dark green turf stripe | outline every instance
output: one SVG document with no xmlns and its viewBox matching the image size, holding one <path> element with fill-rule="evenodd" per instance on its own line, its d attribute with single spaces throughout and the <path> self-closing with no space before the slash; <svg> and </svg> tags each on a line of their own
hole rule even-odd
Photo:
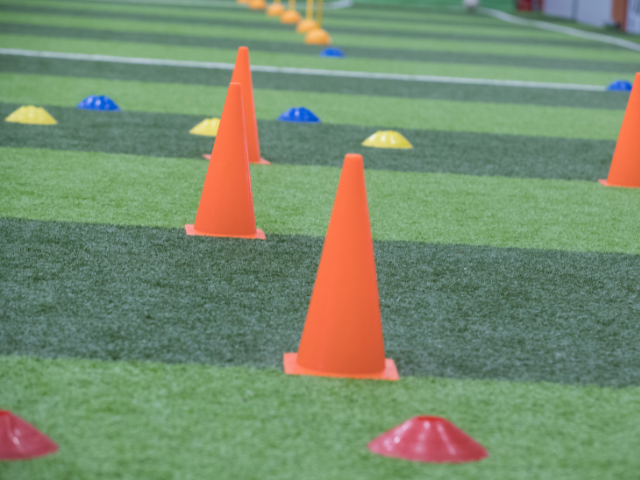
<svg viewBox="0 0 640 480">
<path fill-rule="evenodd" d="M 360 152 L 367 156 L 367 168 L 399 171 L 442 172 L 475 175 L 495 175 L 521 177 L 595 180 L 606 177 L 615 145 L 612 141 L 551 138 L 417 130 L 402 130 L 415 146 L 413 150 L 386 150 L 367 148 L 359 144 L 377 129 L 369 127 L 321 124 L 317 125 L 298 125 L 275 121 L 259 121 L 260 141 L 263 155 L 280 163 L 341 167 L 345 152 Z M 165 157 L 201 158 L 201 154 L 211 152 L 213 138 L 192 135 L 187 132 L 203 118 L 198 116 L 134 112 L 104 113 L 81 111 L 73 108 L 53 107 L 46 108 L 60 122 L 55 128 L 40 127 L 36 133 L 33 126 L 7 123 L 0 124 L 0 145 L 7 147 L 22 147 L 132 154 Z M 0 103 L 0 117 L 5 118 L 20 105 Z"/>
<path fill-rule="evenodd" d="M 322 245 L 322 238 L 272 236 L 265 242 L 187 237 L 182 230 L 44 222 L 0 219 L 0 282 L 3 334 L 0 338 L 0 353 L 51 357 L 64 356 L 113 360 L 138 359 L 171 362 L 194 362 L 228 365 L 280 366 L 282 352 L 296 351 Z M 389 242 L 375 243 L 387 354 L 396 361 L 402 375 L 484 378 L 616 386 L 640 385 L 640 328 L 640 256 Z"/>
<path fill-rule="evenodd" d="M 119 31 L 30 25 L 7 23 L 0 23 L 0 32 L 7 34 L 34 35 L 47 37 L 76 38 L 99 40 L 114 40 L 127 42 L 234 49 L 241 45 L 248 46 L 252 50 L 285 53 L 310 54 L 317 55 L 322 48 L 301 43 L 275 42 L 226 38 Z M 639 64 L 627 62 L 576 60 L 533 57 L 520 57 L 509 55 L 497 55 L 443 51 L 429 51 L 351 47 L 344 47 L 345 54 L 352 58 L 368 58 L 425 62 L 481 65 L 510 66 L 527 68 L 625 73 L 635 73 L 639 68 Z"/>
<path fill-rule="evenodd" d="M 629 96 L 627 93 L 566 91 L 549 89 L 513 88 L 478 85 L 470 85 L 382 80 L 338 77 L 308 76 L 259 72 L 253 72 L 254 87 L 261 89 L 334 93 L 353 95 L 404 97 L 498 103 L 507 103 L 625 110 Z M 227 86 L 231 76 L 231 71 L 81 61 L 0 55 L 0 72 L 36 74 L 171 83 L 214 85 Z"/>
<path fill-rule="evenodd" d="M 70 16 L 96 18 L 109 18 L 133 20 L 170 22 L 217 26 L 235 26 L 239 28 L 255 28 L 279 30 L 290 30 L 291 27 L 277 22 L 266 22 L 261 19 L 257 21 L 254 15 L 248 14 L 244 20 L 239 20 L 191 17 L 174 17 L 163 14 L 151 14 L 116 12 L 102 12 L 94 10 L 83 10 L 58 7 L 54 8 L 32 7 L 21 5 L 0 5 L 0 11 L 61 15 Z M 380 37 L 401 37 L 490 43 L 501 43 L 530 45 L 547 45 L 595 49 L 618 50 L 619 47 L 602 43 L 591 42 L 587 43 L 583 40 L 567 40 L 538 38 L 534 39 L 528 38 L 463 34 L 457 33 L 441 33 L 412 31 L 389 29 L 375 29 L 356 26 L 348 27 L 332 25 L 330 15 L 324 25 L 329 28 L 332 34 L 351 34 L 374 35 Z M 437 20 L 432 23 L 441 24 Z"/>
</svg>

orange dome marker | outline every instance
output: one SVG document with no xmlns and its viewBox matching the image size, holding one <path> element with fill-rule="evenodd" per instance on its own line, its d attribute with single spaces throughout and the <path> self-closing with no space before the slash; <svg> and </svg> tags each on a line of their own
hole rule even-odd
<svg viewBox="0 0 640 480">
<path fill-rule="evenodd" d="M 394 361 L 385 357 L 374 253 L 370 226 L 362 155 L 348 154 L 345 159 L 306 320 L 298 353 L 284 353 L 284 369 L 286 374 L 371 379 L 398 380 L 399 376 Z"/>
<path fill-rule="evenodd" d="M 247 47 L 239 47 L 236 62 L 231 81 L 239 83 L 242 87 L 242 94 L 244 105 L 244 113 L 248 152 L 249 154 L 249 163 L 255 163 L 267 165 L 271 163 L 261 157 L 258 132 L 253 95 L 252 77 L 250 68 L 249 51 Z"/>
<path fill-rule="evenodd" d="M 296 10 L 296 0 L 289 0 L 288 9 L 281 14 L 280 19 L 281 23 L 286 24 L 296 24 L 301 21 L 301 16 Z"/>
<path fill-rule="evenodd" d="M 599 180 L 600 183 L 606 186 L 640 188 L 640 73 L 637 73 L 625 113 L 608 176 L 607 180 Z"/>
<path fill-rule="evenodd" d="M 254 239 L 266 239 L 264 232 L 256 227 L 243 112 L 242 90 L 240 84 L 232 82 L 229 87 L 209 165 L 194 225 L 185 225 L 186 235 L 201 235 L 219 237 L 230 237 Z"/>
<path fill-rule="evenodd" d="M 253 10 L 264 10 L 268 7 L 265 0 L 250 0 L 248 4 L 249 8 Z"/>
<path fill-rule="evenodd" d="M 285 10 L 284 6 L 281 4 L 281 0 L 274 0 L 274 2 L 267 8 L 266 13 L 269 16 L 280 16 Z"/>
</svg>

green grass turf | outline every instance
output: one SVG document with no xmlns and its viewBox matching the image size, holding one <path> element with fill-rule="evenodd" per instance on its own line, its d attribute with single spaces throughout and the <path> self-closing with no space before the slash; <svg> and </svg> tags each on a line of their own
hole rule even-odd
<svg viewBox="0 0 640 480">
<path fill-rule="evenodd" d="M 362 59 L 371 58 L 398 61 L 431 62 L 460 64 L 523 67 L 529 68 L 605 72 L 623 72 L 630 74 L 637 72 L 638 62 L 626 62 L 567 58 L 570 54 L 565 55 L 565 58 L 546 58 L 539 56 L 521 56 L 492 54 L 488 51 L 455 52 L 450 49 L 438 49 L 431 40 L 421 41 L 434 49 L 424 49 L 421 43 L 411 39 L 391 42 L 384 38 L 361 35 L 354 36 L 358 42 L 341 41 L 336 34 L 335 42 L 341 45 L 352 45 L 344 48 L 345 55 L 352 59 Z M 212 47 L 220 49 L 233 49 L 242 44 L 254 51 L 273 52 L 285 51 L 289 53 L 317 55 L 319 47 L 306 45 L 298 39 L 291 37 L 292 43 L 252 38 L 234 38 L 180 35 L 161 33 L 141 33 L 129 31 L 117 32 L 106 29 L 69 28 L 58 26 L 36 26 L 8 23 L 0 24 L 4 33 L 36 35 L 51 37 L 84 38 L 95 40 L 108 40 L 117 39 L 121 41 L 201 47 Z M 105 27 L 104 18 L 96 21 L 99 26 Z M 218 27 L 206 27 L 212 31 L 218 32 Z M 410 44 L 412 49 L 406 49 Z M 605 52 L 601 57 L 607 57 Z"/>
<path fill-rule="evenodd" d="M 255 88 L 275 90 L 288 90 L 374 96 L 383 96 L 497 103 L 508 103 L 626 110 L 629 94 L 625 92 L 597 92 L 571 91 L 540 88 L 507 88 L 498 86 L 433 83 L 340 77 L 335 77 L 328 81 L 326 76 L 299 76 L 287 74 L 262 72 L 252 72 L 253 84 Z M 176 67 L 126 64 L 16 56 L 10 55 L 0 55 L 0 72 L 81 77 L 152 82 L 227 86 L 232 75 L 230 70 L 188 69 Z"/>
<path fill-rule="evenodd" d="M 635 453 L 639 442 L 637 389 L 494 381 L 486 377 L 624 386 L 637 384 L 638 257 L 594 252 L 638 252 L 637 191 L 605 188 L 593 183 L 369 170 L 367 177 L 388 354 L 397 359 L 404 379 L 397 384 L 286 377 L 280 372 L 280 353 L 297 342 L 338 177 L 337 168 L 283 165 L 252 169 L 258 224 L 267 230 L 267 242 L 185 238 L 181 226 L 193 220 L 206 165 L 203 160 L 166 158 L 168 149 L 212 141 L 177 135 L 175 130 L 149 153 L 163 158 L 31 149 L 0 149 L 0 216 L 66 220 L 67 224 L 4 218 L 0 242 L 0 321 L 5 352 L 84 357 L 73 360 L 42 360 L 13 356 L 0 356 L 0 407 L 10 407 L 61 442 L 60 455 L 32 462 L 0 464 L 1 480 L 112 478 L 151 479 L 200 478 L 477 478 L 634 478 L 639 466 Z M 550 96 L 534 101 L 538 91 L 487 103 L 501 89 L 465 90 L 461 95 L 426 84 L 431 99 L 441 95 L 456 102 L 414 101 L 410 93 L 395 108 L 373 97 L 373 109 L 347 86 L 317 88 L 317 79 L 287 77 L 299 87 L 259 87 L 257 100 L 268 115 L 261 120 L 264 152 L 277 161 L 297 161 L 296 154 L 337 166 L 343 152 L 316 143 L 342 128 L 326 120 L 349 117 L 333 105 L 349 98 L 357 123 L 345 128 L 339 144 L 345 148 L 357 129 L 378 128 L 404 108 L 420 123 L 401 127 L 419 147 L 414 152 L 366 153 L 367 167 L 409 169 L 413 158 L 427 169 L 442 165 L 490 175 L 495 167 L 519 176 L 534 171 L 597 174 L 593 160 L 613 146 L 623 97 L 608 105 L 605 95 L 553 102 Z M 339 40 L 343 29 L 376 30 L 408 51 L 411 46 L 394 29 L 422 35 L 416 45 L 442 51 L 442 40 L 457 40 L 449 50 L 465 52 L 485 36 L 484 52 L 514 57 L 510 39 L 534 43 L 520 55 L 569 55 L 597 62 L 605 49 L 564 37 L 446 10 L 366 6 L 327 13 L 329 27 Z M 294 34 L 290 43 L 264 40 L 271 47 L 294 46 L 300 54 L 252 51 L 253 64 L 600 84 L 631 75 L 556 69 L 351 58 L 336 62 L 319 58 Z M 490 449 L 489 461 L 463 466 L 420 465 L 372 456 L 363 447 L 373 436 L 416 413 L 445 414 Z M 226 9 L 66 2 L 84 7 L 162 9 L 199 16 L 223 14 L 242 25 L 228 49 L 127 42 L 115 32 L 115 41 L 0 34 L 2 47 L 228 62 L 235 60 L 235 46 L 254 35 L 250 26 L 278 23 L 235 7 Z M 219 112 L 224 90 L 196 86 L 186 96 L 185 111 L 172 111 L 184 89 L 138 82 L 126 98 L 129 126 L 149 119 L 148 129 Z M 58 83 L 49 75 L 30 83 L 22 89 L 0 85 L 4 101 L 15 104 L 49 87 L 49 97 L 62 96 L 61 119 L 77 118 L 72 108 L 84 94 L 112 93 L 113 83 Z M 2 133 L 23 146 L 51 140 L 81 149 L 90 143 L 89 123 L 73 138 L 71 120 L 54 128 L 1 126 Z M 272 121 L 284 96 L 331 106 L 317 137 L 305 126 L 286 126 Z M 433 130 L 422 122 L 430 114 L 448 131 L 454 114 L 468 124 L 505 122 L 536 125 L 529 137 Z M 105 150 L 139 148 L 101 120 L 90 126 Z M 213 362 L 214 366 L 92 361 L 85 357 L 153 359 L 169 362 Z M 152 93 L 168 99 L 168 110 L 146 112 Z M 537 127 L 557 114 L 562 118 L 548 128 L 562 133 L 552 141 Z M 409 374 L 486 378 L 480 381 L 405 376 Z M 582 141 L 559 138 L 587 125 Z M 530 104 L 573 105 L 583 109 L 541 109 Z M 306 89 L 333 93 L 297 96 Z M 34 142 L 23 135 L 30 131 L 44 138 Z M 220 366 L 249 363 L 262 369 Z M 610 49 L 612 62 L 627 56 Z M 282 147 L 295 136 L 296 151 Z M 214 100 L 198 107 L 194 97 Z M 508 249 L 456 243 L 519 247 Z"/>
<path fill-rule="evenodd" d="M 160 3 L 140 4 L 121 2 L 98 3 L 94 1 L 61 1 L 39 0 L 1 0 L 0 5 L 15 6 L 30 6 L 109 13 L 138 14 L 179 18 L 187 20 L 202 19 L 221 19 L 247 21 L 248 17 L 253 21 L 260 21 L 266 24 L 278 23 L 277 19 L 266 17 L 263 12 L 256 12 L 248 11 L 244 8 L 235 8 L 227 9 L 218 7 L 208 8 L 204 5 L 197 7 L 186 5 L 164 5 Z M 376 22 L 376 26 L 381 26 L 381 34 L 387 29 L 387 21 L 401 21 L 403 25 L 415 30 L 415 23 L 424 24 L 446 24 L 464 26 L 471 24 L 476 26 L 489 25 L 493 28 L 514 29 L 522 29 L 505 22 L 501 22 L 487 16 L 470 16 L 439 9 L 424 11 L 413 10 L 409 12 L 397 9 L 391 10 L 376 10 L 365 6 L 366 10 L 357 7 L 345 10 L 325 10 L 323 16 L 325 20 L 330 21 L 335 19 L 350 27 L 361 25 L 370 26 L 370 21 Z M 307 4 L 298 6 L 305 10 Z M 382 19 L 386 22 L 381 24 Z"/>
<path fill-rule="evenodd" d="M 615 144 L 611 141 L 603 141 L 415 130 L 402 130 L 415 148 L 408 150 L 364 148 L 361 144 L 376 128 L 369 127 L 319 124 L 309 125 L 260 120 L 259 125 L 262 155 L 278 164 L 315 165 L 341 167 L 345 152 L 363 153 L 367 160 L 367 168 L 399 171 L 442 172 L 475 175 L 495 175 L 517 177 L 596 180 L 607 177 Z M 124 112 L 106 114 L 80 110 L 74 108 L 44 106 L 59 123 L 55 127 L 2 123 L 0 127 L 0 145 L 7 147 L 26 147 L 167 157 L 202 158 L 202 153 L 211 153 L 214 138 L 191 135 L 187 132 L 204 118 L 197 116 Z M 0 103 L 0 118 L 6 117 L 21 105 Z"/>
<path fill-rule="evenodd" d="M 486 103 L 402 98 L 352 96 L 326 93 L 254 89 L 254 93 L 257 119 L 274 120 L 282 113 L 292 107 L 304 106 L 315 112 L 323 123 L 369 126 L 376 127 L 384 124 L 387 129 L 404 128 L 503 134 L 608 140 L 617 139 L 624 112 L 613 110 Z M 215 86 L 164 84 L 149 82 L 127 81 L 0 73 L 0 102 L 63 106 L 75 106 L 82 98 L 99 92 L 115 99 L 123 110 L 210 116 L 222 110 L 227 88 Z"/>
<path fill-rule="evenodd" d="M 595 72 L 568 70 L 558 70 L 509 66 L 481 65 L 378 59 L 358 58 L 347 58 L 337 61 L 320 58 L 315 55 L 254 51 L 251 55 L 253 65 L 268 65 L 285 67 L 308 68 L 373 72 L 390 72 L 403 74 L 452 76 L 478 78 L 531 81 L 607 85 L 615 79 L 633 80 L 633 76 L 627 72 Z M 65 52 L 173 59 L 201 61 L 234 62 L 237 50 L 186 46 L 136 43 L 111 40 L 99 40 L 83 38 L 40 37 L 35 35 L 9 34 L 0 34 L 0 47 Z M 241 38 L 236 45 L 242 44 Z"/>
<path fill-rule="evenodd" d="M 133 5 L 110 5 L 90 3 L 38 1 L 32 2 L 21 1 L 18 5 L 14 2 L 0 2 L 0 9 L 5 11 L 24 12 L 54 13 L 72 15 L 99 15 L 133 19 L 187 22 L 215 25 L 221 24 L 228 25 L 235 24 L 240 26 L 249 27 L 253 24 L 262 28 L 275 28 L 291 32 L 291 27 L 282 25 L 276 20 L 265 16 L 261 12 L 227 11 L 218 12 L 207 9 L 196 11 L 182 9 Z M 411 36 L 415 38 L 445 38 L 451 40 L 471 39 L 482 42 L 493 41 L 502 43 L 509 42 L 517 42 L 523 46 L 532 43 L 531 39 L 506 38 L 503 36 L 493 37 L 485 35 L 471 35 L 463 33 L 437 33 L 419 32 L 422 24 L 448 24 L 451 17 L 434 15 L 424 16 L 418 26 L 403 20 L 402 25 L 391 23 L 395 28 L 389 29 L 389 19 L 363 23 L 351 18 L 342 18 L 329 11 L 324 14 L 323 24 L 329 28 L 332 33 L 356 33 L 373 34 L 379 36 Z M 573 46 L 595 48 L 601 48 L 606 45 L 587 41 L 556 38 L 558 39 L 535 39 L 534 44 L 555 44 L 559 46 Z M 514 28 L 507 23 L 492 21 L 491 28 Z M 622 53 L 628 53 L 608 45 L 608 50 Z M 481 24 L 486 17 L 478 17 L 473 24 Z M 467 27 L 469 22 L 463 22 Z M 460 30 L 454 27 L 455 32 Z"/>
<path fill-rule="evenodd" d="M 0 288 L 4 293 L 0 304 L 3 320 L 0 354 L 94 358 L 106 360 L 144 360 L 280 367 L 283 352 L 297 350 L 322 245 L 322 238 L 268 235 L 267 242 L 188 237 L 182 229 L 160 229 L 0 219 Z M 377 242 L 375 246 L 387 356 L 395 360 L 401 375 L 476 378 L 590 384 L 621 387 L 640 384 L 640 332 L 638 326 L 640 283 L 640 256 L 494 248 L 400 242 Z"/>
<path fill-rule="evenodd" d="M 637 63 L 637 55 L 633 52 L 607 44 L 566 37 L 547 39 L 516 38 L 500 36 L 474 35 L 455 29 L 451 32 L 420 32 L 405 23 L 395 25 L 395 29 L 389 29 L 389 20 L 356 26 L 352 20 L 336 21 L 329 15 L 324 23 L 341 47 L 352 45 L 383 48 L 406 48 L 412 50 L 436 50 L 514 55 L 520 57 L 534 56 L 541 57 L 616 61 Z M 233 19 L 193 13 L 189 19 L 169 12 L 161 16 L 140 12 L 138 8 L 134 13 L 114 12 L 110 9 L 106 11 L 86 10 L 63 10 L 48 7 L 45 12 L 63 14 L 67 12 L 85 16 L 96 16 L 153 21 L 186 22 L 200 24 L 276 29 L 282 32 L 291 32 L 291 27 L 285 26 L 260 14 L 248 15 L 244 12 L 236 13 Z M 22 4 L 1 6 L 6 11 L 24 11 L 45 13 L 43 7 L 26 7 Z M 394 42 L 394 37 L 410 37 L 411 41 Z M 492 28 L 501 25 L 509 25 L 505 23 L 492 24 Z M 418 39 L 430 39 L 426 43 Z M 290 34 L 286 39 L 291 40 Z"/>
<path fill-rule="evenodd" d="M 355 95 L 403 97 L 498 103 L 507 103 L 613 109 L 625 110 L 629 96 L 627 92 L 592 92 L 538 88 L 528 88 L 442 83 L 438 82 L 430 83 L 407 81 L 398 82 L 389 80 L 336 77 L 329 82 L 325 76 L 308 75 L 303 77 L 282 73 L 252 72 L 254 87 L 267 89 L 309 91 Z M 185 69 L 177 67 L 127 64 L 28 57 L 9 55 L 0 55 L 0 72 L 83 77 L 109 79 L 226 86 L 231 78 L 231 70 Z"/>
<path fill-rule="evenodd" d="M 89 478 L 93 479 L 154 480 L 218 478 L 261 479 L 367 479 L 522 479 L 597 480 L 634 477 L 640 466 L 636 450 L 640 438 L 638 388 L 616 389 L 585 388 L 543 384 L 404 378 L 399 382 L 356 381 L 286 376 L 279 371 L 180 365 L 32 359 L 20 357 L 0 357 L 0 399 L 2 403 L 46 432 L 62 445 L 59 454 L 30 462 L 7 462 L 0 465 L 0 476 L 13 480 Z M 456 465 L 429 465 L 376 456 L 367 451 L 366 445 L 373 437 L 417 414 L 444 415 L 487 447 L 491 457 L 479 463 Z"/>
<path fill-rule="evenodd" d="M 104 29 L 115 31 L 131 31 L 151 33 L 167 33 L 208 36 L 212 38 L 221 37 L 242 38 L 246 37 L 258 40 L 277 40 L 294 43 L 300 42 L 301 38 L 292 28 L 286 29 L 261 28 L 250 23 L 246 26 L 252 27 L 250 33 L 237 27 L 218 25 L 214 29 L 205 25 L 159 21 L 149 22 L 134 20 L 123 20 L 111 19 L 106 23 L 89 18 L 72 15 L 53 15 L 11 12 L 6 10 L 3 13 L 3 21 L 28 25 L 54 26 L 71 28 Z M 520 38 L 532 38 L 553 39 L 558 38 L 559 34 L 536 29 L 517 29 L 504 31 L 486 27 L 478 27 L 471 25 L 467 25 L 459 29 L 467 34 L 511 37 Z M 416 30 L 420 32 L 449 33 L 453 30 L 450 25 L 434 24 L 421 25 Z M 400 23 L 384 22 L 389 28 L 406 28 L 406 24 Z M 248 22 L 253 17 L 246 16 Z"/>
<path fill-rule="evenodd" d="M 534 39 L 565 39 L 563 35 L 533 28 L 524 28 L 495 20 L 483 21 L 484 17 L 470 19 L 462 14 L 456 16 L 431 14 L 422 17 L 420 21 L 408 22 L 404 19 L 397 21 L 390 17 L 373 19 L 342 18 L 329 11 L 326 17 L 329 26 L 340 28 L 378 30 L 383 36 L 386 31 L 402 30 L 418 32 L 433 32 L 442 33 L 459 32 L 484 36 L 527 38 Z M 165 8 L 159 10 L 146 7 L 126 10 L 99 7 L 87 8 L 83 5 L 76 5 L 72 8 L 47 2 L 43 5 L 42 3 L 30 4 L 12 2 L 8 4 L 2 2 L 0 8 L 6 12 L 27 12 L 52 14 L 57 16 L 66 15 L 66 17 L 102 14 L 106 17 L 139 19 L 153 20 L 158 25 L 169 17 L 172 23 L 176 21 L 184 23 L 191 22 L 209 21 L 213 23 L 225 20 L 227 26 L 234 24 L 250 26 L 265 27 L 276 26 L 282 31 L 292 32 L 292 27 L 280 26 L 277 19 L 266 17 L 263 12 L 248 12 L 242 9 L 197 11 L 184 10 L 177 15 Z M 34 17 L 35 22 L 39 21 Z"/>
<path fill-rule="evenodd" d="M 638 64 L 637 54 L 628 50 L 596 47 L 590 49 L 591 43 L 577 43 L 581 48 L 571 48 L 556 40 L 550 40 L 551 46 L 545 46 L 529 40 L 462 34 L 446 34 L 401 30 L 384 32 L 375 24 L 369 29 L 327 25 L 336 44 L 341 46 L 347 56 L 425 61 L 443 61 L 476 64 L 514 65 L 548 68 L 603 71 L 634 71 Z M 167 22 L 185 22 L 179 17 L 162 17 L 145 15 L 71 10 L 72 16 L 61 17 L 72 20 L 69 27 L 62 27 L 62 20 L 50 14 L 64 14 L 70 11 L 51 8 L 0 5 L 0 11 L 7 11 L 2 31 L 56 36 L 83 36 L 101 38 L 113 37 L 112 29 L 126 32 L 126 39 L 132 41 L 209 46 L 212 42 L 211 37 L 215 37 L 215 46 L 221 48 L 238 42 L 237 38 L 225 38 L 225 32 L 251 29 L 251 35 L 243 35 L 242 40 L 256 50 L 302 52 L 309 52 L 310 48 L 299 42 L 300 38 L 291 34 L 291 28 L 277 23 L 248 20 L 252 16 L 239 20 L 196 18 L 172 27 Z M 128 22 L 134 20 L 147 25 L 158 25 L 151 33 L 137 33 L 148 29 L 131 28 Z M 98 29 L 94 32 L 85 32 L 85 28 Z M 105 24 L 105 17 L 114 20 Z M 164 23 L 150 23 L 161 19 Z M 125 23 L 119 28 L 121 19 Z M 264 37 L 269 30 L 269 38 Z M 162 37 L 153 34 L 162 33 Z"/>
<path fill-rule="evenodd" d="M 632 189 L 606 188 L 595 182 L 525 179 L 372 170 L 367 173 L 367 184 L 374 238 L 381 240 L 410 241 L 605 252 L 640 254 L 640 225 L 635 221 L 640 192 Z M 4 184 L 0 194 L 0 209 L 4 217 L 180 228 L 194 219 L 207 165 L 201 160 L 175 159 L 47 150 L 2 148 L 0 159 Z M 339 175 L 337 168 L 274 165 L 252 167 L 252 178 L 257 224 L 269 234 L 324 236 Z"/>
</svg>

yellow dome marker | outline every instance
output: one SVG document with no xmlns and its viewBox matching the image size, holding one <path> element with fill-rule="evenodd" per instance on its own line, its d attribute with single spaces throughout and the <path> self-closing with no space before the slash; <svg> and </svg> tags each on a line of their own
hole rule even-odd
<svg viewBox="0 0 640 480">
<path fill-rule="evenodd" d="M 217 134 L 220 122 L 220 118 L 209 118 L 204 120 L 192 128 L 189 133 L 196 135 L 206 136 L 210 136 L 215 137 Z"/>
<path fill-rule="evenodd" d="M 401 134 L 395 131 L 378 131 L 366 139 L 362 144 L 364 146 L 379 148 L 402 149 L 411 149 L 413 148 L 410 142 Z"/>
<path fill-rule="evenodd" d="M 54 125 L 58 123 L 44 108 L 32 106 L 22 106 L 7 117 L 6 117 L 5 121 L 15 123 L 39 125 Z"/>
</svg>

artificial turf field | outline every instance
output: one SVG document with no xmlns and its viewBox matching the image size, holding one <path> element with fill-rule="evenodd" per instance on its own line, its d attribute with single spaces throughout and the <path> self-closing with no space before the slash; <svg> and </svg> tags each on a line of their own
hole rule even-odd
<svg viewBox="0 0 640 480">
<path fill-rule="evenodd" d="M 220 115 L 231 71 L 9 55 L 0 50 L 0 116 L 4 118 L 21 105 L 43 105 L 59 122 L 54 127 L 0 123 L 0 409 L 10 409 L 51 436 L 61 446 L 58 454 L 28 462 L 0 462 L 0 480 L 69 479 L 634 479 L 640 477 L 640 253 L 639 190 L 602 187 L 596 180 L 606 178 L 628 93 L 423 82 L 262 72 L 253 74 L 262 155 L 273 164 L 251 166 L 256 222 L 267 234 L 267 242 L 185 236 L 183 225 L 194 220 L 213 140 L 187 133 L 202 118 Z M 399 7 L 362 4 L 325 12 L 325 26 L 347 59 L 319 58 L 320 47 L 305 45 L 292 28 L 227 1 L 179 1 L 0 0 L 0 48 L 160 59 L 233 63 L 239 45 L 249 45 L 253 65 L 605 86 L 615 79 L 631 80 L 640 67 L 640 53 L 607 44 L 516 25 L 446 7 Z M 387 356 L 397 361 L 400 382 L 364 381 L 284 376 L 281 353 L 297 350 L 344 155 L 350 151 L 364 154 Z M 421 464 L 372 455 L 365 446 L 375 436 L 417 414 L 444 415 L 488 448 L 489 459 L 464 465 Z M 359 143 L 381 128 L 399 130 L 415 145 L 412 151 L 369 149 Z M 81 111 L 74 106 L 89 94 L 107 94 L 123 108 L 118 114 Z M 307 106 L 323 120 L 318 126 L 277 122 L 275 117 L 292 106 Z M 496 0 L 489 6 L 508 7 L 511 2 Z"/>
</svg>

